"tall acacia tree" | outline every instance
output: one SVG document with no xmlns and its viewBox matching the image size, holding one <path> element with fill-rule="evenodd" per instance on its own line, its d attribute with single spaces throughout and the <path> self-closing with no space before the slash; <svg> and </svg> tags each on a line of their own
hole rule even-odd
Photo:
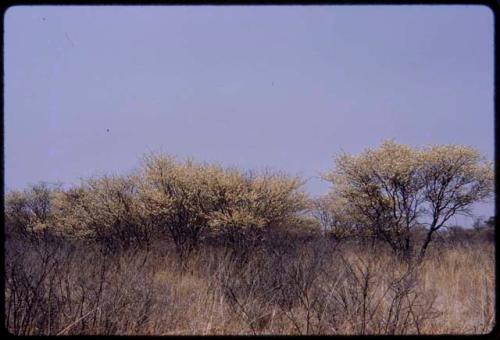
<svg viewBox="0 0 500 340">
<path fill-rule="evenodd" d="M 376 237 L 390 244 L 394 251 L 406 257 L 410 255 L 415 246 L 411 231 L 418 226 L 426 226 L 426 234 L 419 251 L 418 258 L 423 258 L 435 232 L 446 225 L 450 218 L 456 215 L 470 215 L 472 204 L 490 199 L 493 189 L 494 174 L 492 163 L 488 161 L 476 150 L 470 147 L 455 145 L 433 145 L 422 148 L 414 148 L 387 140 L 377 149 L 368 149 L 359 155 L 342 154 L 336 158 L 336 168 L 323 177 L 332 183 L 333 187 L 329 195 L 338 198 L 348 206 L 343 210 Z"/>
</svg>

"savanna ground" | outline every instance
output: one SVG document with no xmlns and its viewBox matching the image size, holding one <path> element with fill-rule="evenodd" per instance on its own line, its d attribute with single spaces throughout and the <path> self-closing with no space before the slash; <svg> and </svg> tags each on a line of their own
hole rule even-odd
<svg viewBox="0 0 500 340">
<path fill-rule="evenodd" d="M 208 240 L 181 265 L 168 240 L 156 240 L 149 249 L 137 248 L 110 252 L 97 245 L 45 237 L 30 240 L 6 239 L 5 320 L 8 331 L 14 334 L 101 334 L 152 335 L 181 334 L 452 334 L 488 333 L 492 330 L 494 319 L 494 244 L 491 234 L 470 230 L 457 236 L 450 231 L 435 241 L 421 265 L 411 265 L 397 259 L 385 245 L 369 242 L 332 240 L 319 234 L 274 232 L 246 251 L 235 252 L 213 240 Z"/>
</svg>

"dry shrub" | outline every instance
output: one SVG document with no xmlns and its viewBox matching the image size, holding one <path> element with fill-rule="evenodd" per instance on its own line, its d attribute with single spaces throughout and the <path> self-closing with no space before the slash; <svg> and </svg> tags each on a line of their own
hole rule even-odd
<svg viewBox="0 0 500 340">
<path fill-rule="evenodd" d="M 341 244 L 320 238 L 303 241 L 293 235 L 283 240 L 258 249 L 246 263 L 239 262 L 221 246 L 203 246 L 187 263 L 188 270 L 178 269 L 176 252 L 165 252 L 162 241 L 154 241 L 149 252 L 140 248 L 132 248 L 115 253 L 104 252 L 102 248 L 77 241 L 48 241 L 33 243 L 26 240 L 9 239 L 6 244 L 5 311 L 6 328 L 12 333 L 29 335 L 42 334 L 125 334 L 129 335 L 200 334 L 413 334 L 486 333 L 492 329 L 494 317 L 494 246 L 484 242 L 450 248 L 431 248 L 425 260 L 418 266 L 412 267 L 394 257 L 389 249 L 377 245 L 371 248 L 346 242 Z M 296 247 L 286 246 L 291 241 Z"/>
</svg>

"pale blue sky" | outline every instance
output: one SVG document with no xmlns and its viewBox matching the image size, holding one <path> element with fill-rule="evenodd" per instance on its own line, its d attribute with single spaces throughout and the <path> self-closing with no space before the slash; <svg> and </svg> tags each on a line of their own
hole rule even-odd
<svg viewBox="0 0 500 340">
<path fill-rule="evenodd" d="M 151 150 L 249 169 L 269 167 L 310 178 L 305 188 L 314 195 L 325 193 L 329 184 L 318 180 L 318 174 L 333 167 L 333 156 L 341 151 L 356 153 L 379 144 L 383 139 L 394 138 L 397 142 L 418 145 L 433 143 L 457 143 L 476 147 L 492 160 L 494 153 L 493 116 L 493 13 L 485 6 L 281 6 L 105 7 L 32 6 L 10 8 L 5 14 L 5 189 L 23 188 L 39 181 L 61 181 L 68 184 L 77 183 L 79 179 L 108 172 L 125 173 L 136 167 L 142 154 Z M 477 215 L 493 215 L 493 203 L 476 208 Z"/>
</svg>

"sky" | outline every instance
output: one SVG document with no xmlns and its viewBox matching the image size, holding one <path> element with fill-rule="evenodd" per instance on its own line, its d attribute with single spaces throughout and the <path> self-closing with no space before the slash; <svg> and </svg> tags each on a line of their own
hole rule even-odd
<svg viewBox="0 0 500 340">
<path fill-rule="evenodd" d="M 18 6 L 9 8 L 4 17 L 4 104 L 5 190 L 21 189 L 40 181 L 78 184 L 80 179 L 109 173 L 126 174 L 139 166 L 141 154 L 153 151 L 246 169 L 272 168 L 307 178 L 305 189 L 313 195 L 325 194 L 330 185 L 320 179 L 321 174 L 333 168 L 333 158 L 341 152 L 358 153 L 369 147 L 377 147 L 385 139 L 415 146 L 434 144 L 461 144 L 475 147 L 491 161 L 494 156 L 493 66 L 494 62 L 493 15 L 489 8 L 481 6 Z M 475 215 L 489 217 L 495 213 L 492 203 L 477 205 Z"/>
</svg>

